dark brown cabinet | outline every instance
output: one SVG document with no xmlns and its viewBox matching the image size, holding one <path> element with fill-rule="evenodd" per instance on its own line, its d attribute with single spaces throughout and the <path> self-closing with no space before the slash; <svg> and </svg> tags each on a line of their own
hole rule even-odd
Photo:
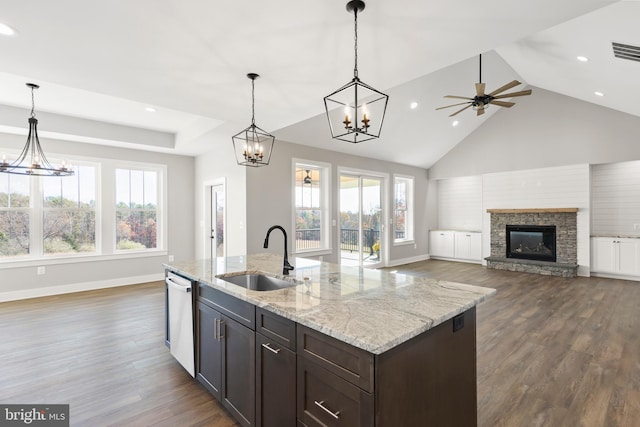
<svg viewBox="0 0 640 427">
<path fill-rule="evenodd" d="M 242 426 L 275 427 L 385 427 L 406 426 L 477 427 L 475 307 L 380 354 L 373 354 L 217 290 L 209 286 L 199 284 L 197 303 L 196 377 L 229 411 Z"/>
<path fill-rule="evenodd" d="M 198 330 L 197 351 L 197 371 L 196 378 L 201 383 L 219 400 L 221 400 L 222 370 L 222 342 L 219 336 L 219 330 L 222 319 L 222 315 L 202 302 L 198 302 L 197 321 Z"/>
<path fill-rule="evenodd" d="M 256 311 L 256 419 L 258 427 L 296 427 L 296 323 L 257 306 Z"/>
<path fill-rule="evenodd" d="M 198 300 L 197 331 L 197 380 L 201 383 L 222 403 L 243 427 L 255 426 L 255 331 L 245 325 L 254 326 L 255 310 L 253 306 L 233 298 L 230 304 L 225 304 L 230 297 L 226 295 L 218 295 L 219 291 L 210 290 L 206 292 L 201 292 Z"/>
</svg>

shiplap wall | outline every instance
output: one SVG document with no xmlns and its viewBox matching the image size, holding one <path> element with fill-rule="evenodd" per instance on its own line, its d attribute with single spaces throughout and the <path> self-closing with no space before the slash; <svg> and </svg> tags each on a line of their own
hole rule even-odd
<svg viewBox="0 0 640 427">
<path fill-rule="evenodd" d="M 591 170 L 592 178 L 591 186 L 592 196 L 592 235 L 610 235 L 640 236 L 640 161 L 607 164 L 593 165 Z"/>
<path fill-rule="evenodd" d="M 459 177 L 441 180 L 438 181 L 438 228 L 469 231 L 481 231 L 483 227 L 482 204 L 482 176 L 472 176 L 470 177 Z"/>
<path fill-rule="evenodd" d="M 577 217 L 578 237 L 578 275 L 589 275 L 590 255 L 590 168 L 587 164 L 529 170 L 525 170 L 488 174 L 472 177 L 442 179 L 438 181 L 438 202 L 439 228 L 450 229 L 483 230 L 483 257 L 490 256 L 490 215 L 485 210 L 503 208 L 558 208 L 567 207 L 579 209 Z M 640 173 L 638 191 L 640 195 Z"/>
</svg>

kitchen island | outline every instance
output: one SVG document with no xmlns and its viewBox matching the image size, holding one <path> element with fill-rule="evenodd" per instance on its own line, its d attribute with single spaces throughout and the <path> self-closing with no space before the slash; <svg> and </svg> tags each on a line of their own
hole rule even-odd
<svg viewBox="0 0 640 427">
<path fill-rule="evenodd" d="M 288 277 L 282 275 L 282 256 L 266 253 L 253 255 L 166 264 L 164 268 L 196 282 L 195 336 L 197 377 L 230 411 L 242 425 L 314 426 L 319 425 L 387 427 L 403 425 L 476 426 L 476 383 L 475 306 L 494 293 L 493 289 L 377 270 L 348 267 L 300 258 L 293 259 L 294 269 Z M 223 278 L 249 272 L 296 281 L 296 286 L 270 291 L 253 291 L 228 282 Z"/>
</svg>

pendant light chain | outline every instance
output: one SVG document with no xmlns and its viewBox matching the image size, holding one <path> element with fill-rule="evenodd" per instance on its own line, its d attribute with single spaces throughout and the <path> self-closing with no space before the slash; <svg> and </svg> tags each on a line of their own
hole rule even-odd
<svg viewBox="0 0 640 427">
<path fill-rule="evenodd" d="M 252 125 L 255 125 L 255 93 L 254 95 L 255 89 L 255 79 L 252 79 Z"/>
<path fill-rule="evenodd" d="M 36 117 L 35 112 L 35 103 L 34 90 L 34 86 L 31 86 L 31 94 L 32 102 L 31 117 L 34 118 Z"/>
<path fill-rule="evenodd" d="M 479 57 L 479 83 L 482 83 L 482 54 L 480 54 Z"/>
<path fill-rule="evenodd" d="M 357 7 L 354 10 L 354 56 L 355 60 L 354 69 L 354 78 L 358 78 L 358 38 L 357 17 L 358 10 Z"/>
</svg>

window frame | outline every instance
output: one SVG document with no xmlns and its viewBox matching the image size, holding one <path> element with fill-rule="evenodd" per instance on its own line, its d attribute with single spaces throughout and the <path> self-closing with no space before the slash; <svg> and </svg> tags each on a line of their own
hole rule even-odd
<svg viewBox="0 0 640 427">
<path fill-rule="evenodd" d="M 291 184 L 292 202 L 291 214 L 292 216 L 292 253 L 307 256 L 325 255 L 332 253 L 331 237 L 331 178 L 331 164 L 317 161 L 294 158 L 292 160 Z M 320 247 L 307 249 L 298 249 L 296 245 L 296 221 L 298 209 L 296 201 L 296 170 L 299 168 L 306 168 L 320 171 L 319 189 L 320 191 L 320 205 L 319 209 L 321 213 L 320 226 Z"/>
<path fill-rule="evenodd" d="M 393 174 L 393 197 L 392 201 L 393 235 L 393 245 L 396 246 L 415 244 L 415 177 L 413 176 L 398 174 Z M 405 212 L 405 238 L 396 238 L 397 228 L 397 213 L 398 209 L 396 208 L 397 192 L 397 185 L 399 182 L 403 182 L 407 183 L 406 196 L 406 207 L 403 211 Z"/>
<path fill-rule="evenodd" d="M 123 162 L 119 161 L 114 163 L 112 168 L 113 180 L 113 201 L 111 210 L 113 231 L 110 243 L 112 253 L 117 254 L 149 253 L 151 252 L 166 251 L 167 246 L 166 241 L 166 204 L 166 165 L 155 164 L 136 162 Z M 119 210 L 117 206 L 117 179 L 116 174 L 118 169 L 123 169 L 147 172 L 153 172 L 157 173 L 156 191 L 157 196 L 156 211 L 156 248 L 131 249 L 117 249 L 117 214 Z"/>
<path fill-rule="evenodd" d="M 39 182 L 50 177 L 29 177 L 29 207 L 20 208 L 28 211 L 30 216 L 30 253 L 25 255 L 4 258 L 0 258 L 0 269 L 28 267 L 114 260 L 126 258 L 151 257 L 167 255 L 168 217 L 167 194 L 167 164 L 150 163 L 54 153 L 48 153 L 50 159 L 65 158 L 73 164 L 95 166 L 95 182 L 95 218 L 96 228 L 95 232 L 96 252 L 87 252 L 44 255 L 43 221 L 44 217 L 44 185 Z M 158 182 L 157 223 L 156 248 L 140 250 L 116 251 L 115 207 L 116 203 L 115 172 L 117 168 L 143 169 L 159 171 Z M 1 146 L 0 151 L 8 156 L 17 156 L 12 148 Z M 34 221 L 33 215 L 38 216 Z"/>
</svg>

